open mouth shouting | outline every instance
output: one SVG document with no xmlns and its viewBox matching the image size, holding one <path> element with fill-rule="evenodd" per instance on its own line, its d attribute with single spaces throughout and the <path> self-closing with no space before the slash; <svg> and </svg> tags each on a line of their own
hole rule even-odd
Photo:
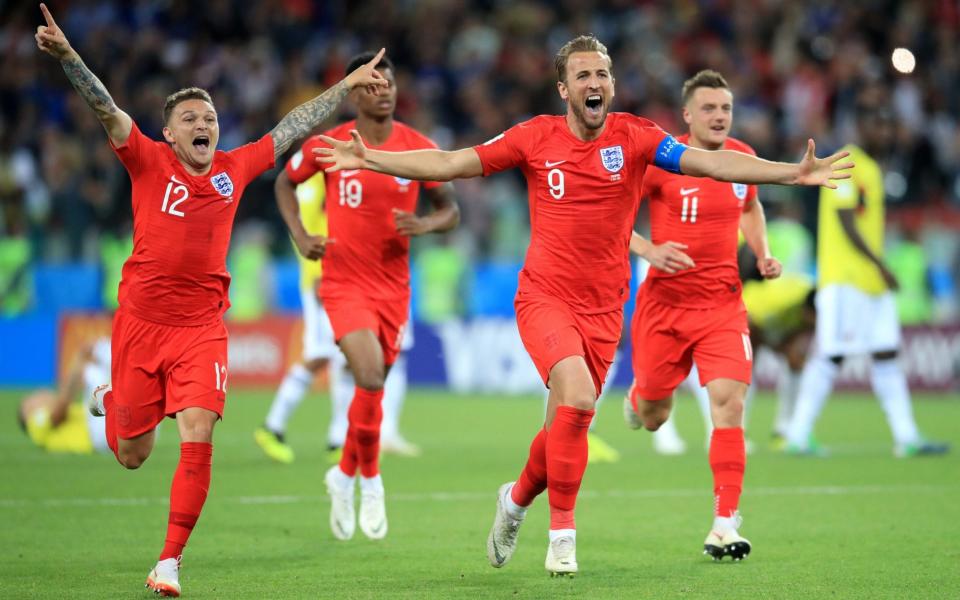
<svg viewBox="0 0 960 600">
<path fill-rule="evenodd" d="M 193 146 L 200 154 L 205 155 L 209 153 L 210 149 L 210 137 L 207 135 L 198 135 L 193 139 L 192 144 Z"/>
<path fill-rule="evenodd" d="M 598 117 L 602 116 L 604 103 L 601 94 L 591 94 L 586 97 L 585 104 L 586 114 L 591 117 Z"/>
</svg>

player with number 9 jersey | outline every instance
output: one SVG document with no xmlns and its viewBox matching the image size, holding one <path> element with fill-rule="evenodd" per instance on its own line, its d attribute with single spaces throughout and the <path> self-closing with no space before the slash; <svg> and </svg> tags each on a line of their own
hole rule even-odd
<svg viewBox="0 0 960 600">
<path fill-rule="evenodd" d="M 629 244 L 631 231 L 640 198 L 641 185 L 650 164 L 676 170 L 683 146 L 648 119 L 624 113 L 609 113 L 603 134 L 591 141 L 580 140 L 571 133 L 564 116 L 543 115 L 517 125 L 484 144 L 475 147 L 485 175 L 519 166 L 527 181 L 532 236 L 519 282 L 515 304 L 521 337 L 545 384 L 554 365 L 566 356 L 579 355 L 585 357 L 598 395 L 614 356 L 622 328 L 622 308 L 629 292 Z"/>
</svg>

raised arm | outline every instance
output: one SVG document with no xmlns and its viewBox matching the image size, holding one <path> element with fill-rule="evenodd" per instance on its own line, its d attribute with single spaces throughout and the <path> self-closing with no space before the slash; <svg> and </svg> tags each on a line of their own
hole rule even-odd
<svg viewBox="0 0 960 600">
<path fill-rule="evenodd" d="M 78 54 L 70 45 L 62 30 L 57 25 L 46 5 L 41 3 L 40 7 L 47 24 L 38 26 L 35 38 L 40 50 L 59 60 L 64 71 L 71 84 L 89 106 L 93 109 L 114 145 L 121 145 L 125 143 L 132 128 L 132 119 L 123 111 L 118 108 L 104 85 L 87 67 Z"/>
<path fill-rule="evenodd" d="M 762 205 L 757 198 L 752 198 L 748 203 L 741 216 L 740 223 L 740 229 L 744 236 L 745 242 L 757 258 L 757 266 L 760 273 L 765 279 L 773 279 L 780 276 L 782 269 L 780 262 L 771 255 L 767 235 L 765 215 Z"/>
<path fill-rule="evenodd" d="M 478 153 L 472 148 L 450 151 L 431 149 L 397 152 L 379 151 L 366 148 L 357 130 L 351 130 L 351 141 L 336 140 L 325 136 L 320 137 L 331 147 L 313 149 L 316 159 L 329 172 L 354 169 L 367 169 L 395 176 L 422 181 L 450 181 L 454 179 L 475 177 L 483 174 L 483 168 Z"/>
<path fill-rule="evenodd" d="M 329 117 L 351 89 L 360 86 L 366 87 L 373 93 L 379 95 L 379 88 L 388 83 L 374 68 L 384 55 L 385 49 L 382 48 L 372 60 L 358 68 L 322 94 L 294 108 L 283 118 L 271 132 L 275 148 L 275 156 L 279 159 L 293 143 L 303 137 Z"/>
<path fill-rule="evenodd" d="M 397 231 L 400 235 L 414 236 L 432 232 L 444 232 L 455 228 L 459 223 L 460 215 L 453 188 L 449 182 L 441 186 L 426 190 L 425 193 L 430 201 L 432 208 L 431 213 L 421 216 L 394 208 L 393 212 Z"/>
<path fill-rule="evenodd" d="M 854 164 L 848 161 L 841 162 L 850 152 L 841 151 L 822 159 L 816 158 L 814 141 L 810 138 L 804 158 L 798 163 L 787 163 L 770 161 L 732 150 L 707 151 L 691 147 L 685 150 L 680 159 L 681 170 L 684 174 L 699 177 L 709 177 L 717 180 L 748 184 L 768 184 L 824 186 L 833 189 L 837 187 L 833 181 L 850 178 L 850 174 L 842 171 L 853 168 Z"/>
</svg>

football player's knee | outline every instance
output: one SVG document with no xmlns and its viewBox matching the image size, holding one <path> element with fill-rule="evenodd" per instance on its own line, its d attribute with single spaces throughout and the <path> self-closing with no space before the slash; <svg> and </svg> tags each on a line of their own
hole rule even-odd
<svg viewBox="0 0 960 600">
<path fill-rule="evenodd" d="M 593 410 L 595 406 L 597 397 L 595 391 L 592 389 L 585 388 L 580 390 L 570 390 L 562 394 L 560 400 L 560 404 L 581 410 Z"/>
<path fill-rule="evenodd" d="M 213 430 L 215 421 L 209 421 L 205 419 L 197 419 L 184 424 L 181 428 L 181 435 L 182 441 L 189 442 L 204 442 L 208 443 L 212 442 L 213 436 Z"/>
<path fill-rule="evenodd" d="M 666 403 L 653 401 L 646 401 L 641 399 L 638 403 L 638 407 L 640 410 L 640 415 L 645 429 L 649 431 L 656 431 L 668 420 L 670 412 Z"/>
<path fill-rule="evenodd" d="M 149 450 L 135 448 L 133 449 L 120 449 L 118 452 L 118 458 L 120 463 L 127 469 L 132 470 L 138 469 L 146 460 L 150 454 Z"/>
<path fill-rule="evenodd" d="M 366 390 L 375 391 L 383 390 L 385 378 L 383 366 L 378 364 L 378 366 L 364 367 L 354 369 L 354 377 L 357 386 Z"/>
</svg>

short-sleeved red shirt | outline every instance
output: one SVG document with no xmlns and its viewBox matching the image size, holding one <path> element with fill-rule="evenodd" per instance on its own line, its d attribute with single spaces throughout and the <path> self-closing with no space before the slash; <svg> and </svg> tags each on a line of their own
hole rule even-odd
<svg viewBox="0 0 960 600">
<path fill-rule="evenodd" d="M 644 183 L 644 196 L 649 199 L 652 243 L 659 244 L 669 241 L 679 242 L 689 246 L 685 251 L 697 266 L 671 275 L 652 267 L 645 283 L 652 298 L 664 303 L 687 308 L 707 308 L 725 303 L 740 297 L 741 285 L 737 262 L 738 233 L 741 215 L 748 202 L 757 199 L 757 186 L 717 181 L 712 179 L 670 173 L 658 168 L 652 168 L 647 173 Z M 727 138 L 723 148 L 756 155 L 749 145 L 733 138 Z M 685 143 L 689 135 L 678 137 L 678 141 Z"/>
<path fill-rule="evenodd" d="M 323 262 L 323 295 L 343 295 L 346 286 L 352 290 L 360 289 L 367 298 L 396 299 L 408 297 L 410 293 L 409 272 L 409 237 L 397 234 L 392 208 L 415 212 L 420 188 L 432 189 L 443 184 L 436 182 L 420 182 L 366 170 L 342 170 L 325 175 L 328 236 L 334 241 L 327 246 Z M 303 183 L 321 168 L 314 159 L 313 148 L 328 147 L 318 136 L 312 136 L 285 166 L 292 183 Z M 388 151 L 401 151 L 437 148 L 431 140 L 410 127 L 395 121 L 387 142 L 370 148 Z M 349 140 L 351 129 L 356 129 L 356 121 L 350 121 L 324 133 L 331 138 Z"/>
<path fill-rule="evenodd" d="M 226 269 L 226 260 L 234 218 L 241 195 L 248 184 L 274 164 L 274 145 L 270 134 L 230 152 L 216 151 L 209 173 L 199 176 L 188 174 L 169 145 L 146 137 L 134 123 L 125 144 L 111 147 L 127 169 L 132 183 L 133 232 L 134 250 L 124 265 L 119 290 L 119 307 L 144 320 L 167 325 L 190 326 L 205 324 L 222 316 L 229 306 L 228 292 L 230 276 Z"/>
<path fill-rule="evenodd" d="M 609 113 L 604 131 L 595 141 L 582 141 L 571 133 L 564 116 L 539 116 L 515 126 L 484 144 L 475 147 L 483 166 L 484 175 L 518 166 L 526 177 L 531 225 L 531 239 L 519 284 L 520 293 L 529 285 L 560 298 L 574 311 L 584 314 L 597 314 L 622 308 L 629 290 L 629 241 L 640 197 L 641 184 L 648 166 L 662 160 L 677 143 L 650 120 L 625 113 Z"/>
</svg>

